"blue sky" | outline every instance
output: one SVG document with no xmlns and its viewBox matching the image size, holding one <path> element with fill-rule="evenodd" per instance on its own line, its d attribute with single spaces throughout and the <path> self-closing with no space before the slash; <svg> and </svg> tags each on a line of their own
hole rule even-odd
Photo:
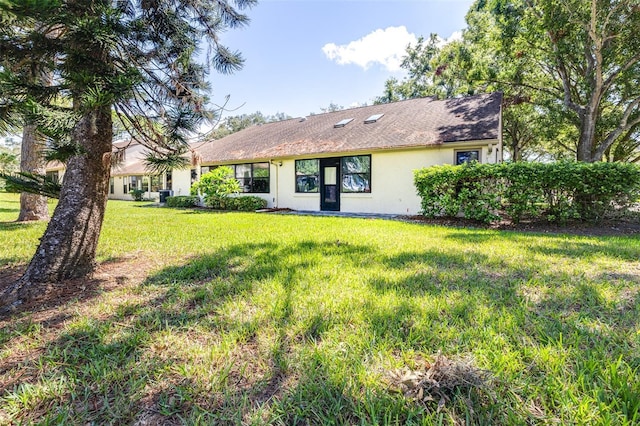
<svg viewBox="0 0 640 426">
<path fill-rule="evenodd" d="M 225 114 L 236 115 L 260 111 L 267 116 L 282 112 L 295 117 L 317 112 L 333 103 L 346 108 L 366 103 L 382 93 L 385 81 L 391 76 L 402 77 L 403 73 L 398 67 L 406 46 L 421 35 L 428 37 L 430 33 L 436 33 L 446 40 L 465 27 L 464 17 L 473 0 L 259 0 L 259 5 L 246 12 L 252 20 L 247 28 L 230 30 L 221 36 L 221 41 L 231 49 L 240 51 L 246 60 L 244 68 L 232 75 L 222 75 L 212 72 L 209 78 L 212 88 L 212 101 L 220 105 L 228 93 L 230 98 L 227 108 L 238 108 Z"/>
</svg>

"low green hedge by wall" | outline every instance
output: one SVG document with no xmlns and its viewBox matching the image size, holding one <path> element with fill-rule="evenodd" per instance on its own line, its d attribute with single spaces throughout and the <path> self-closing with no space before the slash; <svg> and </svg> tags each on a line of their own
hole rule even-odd
<svg viewBox="0 0 640 426">
<path fill-rule="evenodd" d="M 166 198 L 166 203 L 167 207 L 178 207 L 184 208 L 193 207 L 197 206 L 199 202 L 199 198 L 196 196 L 170 196 Z"/>
<path fill-rule="evenodd" d="M 208 196 L 205 200 L 205 205 L 212 208 L 220 210 L 254 211 L 259 209 L 266 208 L 267 204 L 266 200 L 260 197 L 256 196 L 223 197 L 218 197 Z"/>
<path fill-rule="evenodd" d="M 487 164 L 472 163 L 459 166 L 445 165 L 429 167 L 415 171 L 414 182 L 421 199 L 422 213 L 429 217 L 462 215 L 466 218 L 489 222 L 507 218 L 517 222 L 524 218 L 539 219 L 545 218 L 552 222 L 563 222 L 571 220 L 599 221 L 614 210 L 626 208 L 640 197 L 640 166 L 627 163 L 588 163 L 568 162 L 546 163 L 517 162 L 513 163 Z"/>
</svg>

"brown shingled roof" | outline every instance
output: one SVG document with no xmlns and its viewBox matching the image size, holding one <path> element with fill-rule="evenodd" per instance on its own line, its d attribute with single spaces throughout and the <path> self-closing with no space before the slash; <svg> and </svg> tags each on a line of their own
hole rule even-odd
<svg viewBox="0 0 640 426">
<path fill-rule="evenodd" d="M 500 130 L 501 93 L 444 100 L 436 100 L 432 98 L 421 98 L 392 103 L 357 108 L 309 116 L 305 119 L 294 119 L 253 126 L 218 140 L 208 142 L 199 148 L 203 163 L 216 163 L 336 153 L 385 149 L 394 149 L 425 146 L 433 146 L 449 142 L 498 139 Z M 364 120 L 375 114 L 384 114 L 376 123 L 365 124 Z M 353 117 L 351 122 L 340 128 L 333 127 L 337 122 Z"/>
</svg>

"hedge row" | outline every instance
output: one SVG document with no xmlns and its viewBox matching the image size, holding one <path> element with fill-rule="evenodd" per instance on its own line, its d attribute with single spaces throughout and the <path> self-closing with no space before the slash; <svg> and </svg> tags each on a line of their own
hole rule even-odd
<svg viewBox="0 0 640 426">
<path fill-rule="evenodd" d="M 205 205 L 212 208 L 220 210 L 253 211 L 264 208 L 268 205 L 266 200 L 257 196 L 222 197 L 207 196 L 205 200 Z"/>
<path fill-rule="evenodd" d="M 199 197 L 195 196 L 170 196 L 166 198 L 166 203 L 167 207 L 172 207 L 185 208 L 194 207 L 199 204 Z"/>
<path fill-rule="evenodd" d="M 515 162 L 517 163 L 485 164 L 471 163 L 460 166 L 443 165 L 417 170 L 414 176 L 414 182 L 421 200 L 423 214 L 430 217 L 463 215 L 465 218 L 488 222 L 509 218 L 515 222 L 525 219 L 546 219 L 552 222 L 565 222 L 569 220 L 599 221 L 615 210 L 628 208 L 630 204 L 636 202 L 640 194 L 640 166 L 627 163 L 588 163 L 568 162 L 546 163 Z"/>
</svg>

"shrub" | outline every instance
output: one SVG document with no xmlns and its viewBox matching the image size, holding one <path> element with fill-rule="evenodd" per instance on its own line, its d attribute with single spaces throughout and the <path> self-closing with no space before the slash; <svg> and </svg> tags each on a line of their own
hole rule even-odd
<svg viewBox="0 0 640 426">
<path fill-rule="evenodd" d="M 199 202 L 199 198 L 196 196 L 170 196 L 166 198 L 166 203 L 167 207 L 171 207 L 184 208 L 193 207 L 197 206 Z"/>
<path fill-rule="evenodd" d="M 622 163 L 579 163 L 575 162 L 541 163 L 518 162 L 497 164 L 467 164 L 460 166 L 436 166 L 415 171 L 414 181 L 421 199 L 422 213 L 427 216 L 455 216 L 461 214 L 466 218 L 489 222 L 503 218 L 505 214 L 517 223 L 523 218 L 546 219 L 552 222 L 565 222 L 572 219 L 594 221 L 599 221 L 617 209 L 624 209 L 637 200 L 640 193 L 640 168 L 634 164 Z"/>
<path fill-rule="evenodd" d="M 235 205 L 236 209 L 240 211 L 254 211 L 259 209 L 266 208 L 267 204 L 266 200 L 257 196 L 242 196 L 240 197 L 233 198 Z"/>
<path fill-rule="evenodd" d="M 267 201 L 257 196 L 241 196 L 239 197 L 207 197 L 205 200 L 205 205 L 212 208 L 220 210 L 254 211 L 263 208 L 267 207 Z"/>
<path fill-rule="evenodd" d="M 143 199 L 144 193 L 147 191 L 140 189 L 133 189 L 129 191 L 130 195 L 132 196 L 135 201 L 143 201 Z"/>
<path fill-rule="evenodd" d="M 190 191 L 192 195 L 197 195 L 198 191 L 208 197 L 227 197 L 233 194 L 239 193 L 241 188 L 239 182 L 234 176 L 234 172 L 232 168 L 227 166 L 220 166 L 201 176 L 199 181 L 193 184 Z"/>
<path fill-rule="evenodd" d="M 415 172 L 414 181 L 422 200 L 421 205 L 423 214 L 430 217 L 443 216 L 453 217 L 462 214 L 465 218 L 488 222 L 499 219 L 498 211 L 501 205 L 499 194 L 502 183 L 498 176 L 493 175 L 491 170 L 485 165 L 473 162 L 460 166 L 445 165 L 429 167 Z"/>
</svg>

